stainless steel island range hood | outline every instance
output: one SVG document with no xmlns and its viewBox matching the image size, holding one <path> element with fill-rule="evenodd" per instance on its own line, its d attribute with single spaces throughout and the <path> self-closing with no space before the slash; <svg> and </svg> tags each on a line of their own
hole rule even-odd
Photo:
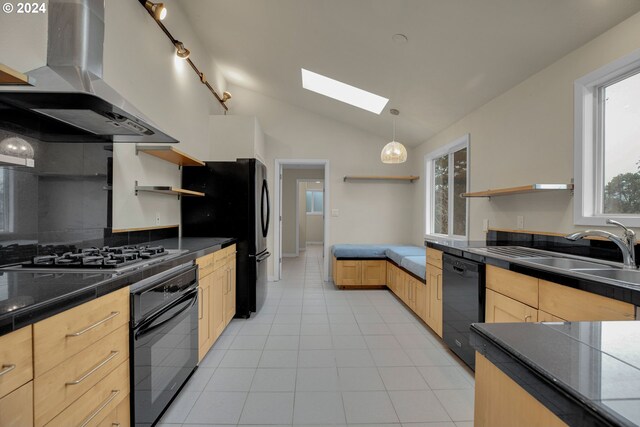
<svg viewBox="0 0 640 427">
<path fill-rule="evenodd" d="M 104 0 L 50 0 L 48 6 L 48 32 L 47 65 L 27 73 L 35 82 L 34 87 L 12 86 L 0 91 L 0 128 L 12 132 L 49 142 L 82 142 L 177 143 L 177 140 L 164 133 L 154 126 L 121 95 L 102 80 L 103 66 L 104 19 Z"/>
</svg>

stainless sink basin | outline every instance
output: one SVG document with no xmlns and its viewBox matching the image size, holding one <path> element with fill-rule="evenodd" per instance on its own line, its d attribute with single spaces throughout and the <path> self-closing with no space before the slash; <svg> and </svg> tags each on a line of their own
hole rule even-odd
<svg viewBox="0 0 640 427">
<path fill-rule="evenodd" d="M 640 285 L 640 270 L 633 270 L 611 269 L 602 269 L 600 270 L 589 270 L 579 271 L 582 273 L 596 276 Z"/>
<path fill-rule="evenodd" d="M 606 269 L 610 267 L 605 264 L 598 263 L 574 259 L 569 258 L 549 257 L 534 257 L 530 258 L 520 258 L 524 261 L 547 266 L 570 270 L 581 269 Z"/>
</svg>

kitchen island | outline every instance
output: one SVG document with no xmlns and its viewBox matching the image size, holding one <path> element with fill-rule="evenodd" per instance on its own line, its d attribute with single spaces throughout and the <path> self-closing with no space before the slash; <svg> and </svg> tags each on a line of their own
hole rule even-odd
<svg viewBox="0 0 640 427">
<path fill-rule="evenodd" d="M 476 385 L 475 426 L 599 426 L 603 425 L 622 426 L 640 426 L 640 321 L 616 322 L 571 322 L 504 324 L 472 324 L 471 343 L 476 350 Z"/>
</svg>

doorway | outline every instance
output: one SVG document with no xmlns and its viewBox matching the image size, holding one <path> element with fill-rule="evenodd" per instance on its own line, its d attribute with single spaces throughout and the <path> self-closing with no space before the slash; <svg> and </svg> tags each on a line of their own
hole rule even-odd
<svg viewBox="0 0 640 427">
<path fill-rule="evenodd" d="M 304 160 L 275 159 L 276 182 L 275 189 L 275 217 L 274 251 L 276 255 L 274 269 L 274 279 L 279 281 L 282 276 L 282 259 L 288 257 L 297 257 L 306 249 L 307 245 L 320 246 L 323 256 L 323 279 L 327 282 L 329 272 L 328 239 L 329 233 L 328 214 L 329 200 L 329 160 Z"/>
</svg>

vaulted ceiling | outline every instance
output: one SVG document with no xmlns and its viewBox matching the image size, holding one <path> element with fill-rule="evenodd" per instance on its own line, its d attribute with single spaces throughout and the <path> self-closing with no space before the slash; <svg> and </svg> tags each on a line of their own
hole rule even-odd
<svg viewBox="0 0 640 427">
<path fill-rule="evenodd" d="M 267 95 L 390 139 L 392 118 L 388 108 L 399 108 L 397 139 L 409 145 L 417 145 L 482 105 L 640 10 L 640 1 L 636 0 L 232 0 L 189 0 L 181 3 L 201 40 L 211 52 L 229 82 Z M 308 69 L 389 98 L 390 102 L 380 116 L 304 90 L 301 86 L 300 68 Z M 399 45 L 391 37 L 398 33 L 406 35 L 409 42 Z"/>
</svg>

